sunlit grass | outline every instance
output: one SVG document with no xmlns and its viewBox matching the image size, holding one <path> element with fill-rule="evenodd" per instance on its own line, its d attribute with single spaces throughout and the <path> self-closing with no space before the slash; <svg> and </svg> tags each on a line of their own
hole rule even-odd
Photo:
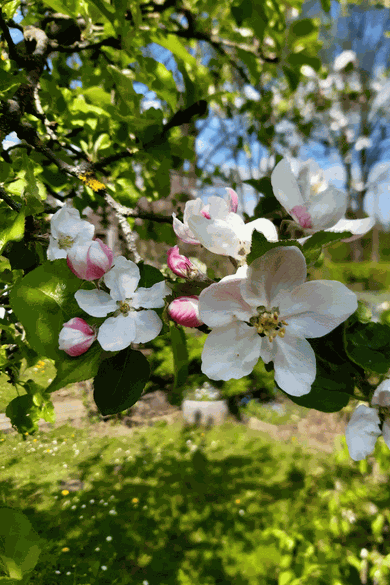
<svg viewBox="0 0 390 585">
<path fill-rule="evenodd" d="M 123 438 L 99 437 L 93 426 L 85 430 L 65 426 L 24 439 L 14 434 L 3 435 L 0 440 L 0 503 L 23 511 L 46 544 L 30 582 L 42 585 L 73 585 L 112 584 L 187 585 L 233 583 L 248 585 L 290 583 L 286 570 L 303 583 L 337 585 L 336 575 L 341 584 L 352 582 L 352 566 L 347 557 L 360 564 L 360 549 L 384 551 L 386 539 L 382 534 L 388 524 L 386 519 L 377 535 L 371 525 L 389 504 L 386 492 L 373 478 L 371 463 L 361 466 L 354 464 L 343 449 L 332 459 L 328 455 L 308 453 L 297 441 L 287 443 L 271 442 L 267 436 L 242 426 L 229 423 L 210 429 L 184 429 L 179 425 L 142 428 Z"/>
</svg>

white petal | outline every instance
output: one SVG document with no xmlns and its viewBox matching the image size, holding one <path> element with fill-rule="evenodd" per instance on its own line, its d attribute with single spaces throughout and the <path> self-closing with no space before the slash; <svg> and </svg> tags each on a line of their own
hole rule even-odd
<svg viewBox="0 0 390 585">
<path fill-rule="evenodd" d="M 95 229 L 94 225 L 87 221 L 82 220 L 78 225 L 76 229 L 77 229 L 77 233 L 75 237 L 75 244 L 83 243 L 92 241 L 94 235 Z"/>
<path fill-rule="evenodd" d="M 306 264 L 304 256 L 297 247 L 276 247 L 266 253 L 251 264 L 248 269 L 247 275 L 247 279 L 242 282 L 241 291 L 243 297 L 247 303 L 255 307 L 262 305 L 271 308 L 279 303 L 279 297 L 283 297 L 285 292 L 304 282 L 306 278 Z"/>
<path fill-rule="evenodd" d="M 268 337 L 259 337 L 260 341 L 260 356 L 264 363 L 268 363 L 275 360 L 275 358 L 277 351 L 277 345 L 273 340 L 271 343 Z"/>
<path fill-rule="evenodd" d="M 201 210 L 204 206 L 204 204 L 201 198 L 196 198 L 198 199 L 188 201 L 186 202 L 184 211 L 183 216 L 184 224 L 188 226 L 188 220 L 191 216 L 196 215 L 200 215 Z"/>
<path fill-rule="evenodd" d="M 381 433 L 379 426 L 380 420 L 376 410 L 361 404 L 356 409 L 352 415 L 345 431 L 345 435 L 348 448 L 351 458 L 357 462 L 364 459 L 373 452 L 377 438 Z"/>
<path fill-rule="evenodd" d="M 129 346 L 134 340 L 136 332 L 136 329 L 134 317 L 135 313 L 131 312 L 127 316 L 120 314 L 116 317 L 108 317 L 100 327 L 97 338 L 102 348 L 107 351 L 119 351 Z M 106 391 L 110 391 L 108 387 Z"/>
<path fill-rule="evenodd" d="M 135 325 L 135 332 L 134 343 L 146 343 L 158 336 L 162 328 L 163 324 L 160 318 L 155 311 L 149 310 L 134 312 L 133 317 Z"/>
<path fill-rule="evenodd" d="M 113 266 L 104 276 L 104 282 L 110 290 L 111 297 L 115 300 L 121 300 L 123 301 L 132 297 L 140 279 L 140 274 L 138 266 L 133 262 L 120 255 L 119 257 L 115 258 Z"/>
<path fill-rule="evenodd" d="M 194 235 L 189 227 L 176 218 L 176 214 L 173 212 L 173 228 L 176 236 L 180 238 L 183 242 L 191 244 L 198 244 L 200 243 Z"/>
<path fill-rule="evenodd" d="M 191 216 L 188 221 L 190 228 L 203 246 L 210 251 L 216 254 L 231 256 L 236 257 L 240 246 L 240 240 L 235 231 L 226 221 L 220 220 L 210 220 L 202 216 Z"/>
<path fill-rule="evenodd" d="M 372 405 L 376 405 L 384 407 L 390 407 L 390 379 L 386 379 L 378 385 L 372 397 L 371 402 Z"/>
<path fill-rule="evenodd" d="M 222 281 L 211 285 L 202 291 L 199 297 L 199 314 L 202 321 L 211 327 L 221 327 L 229 324 L 236 320 L 248 321 L 253 314 L 253 310 L 243 299 L 240 290 L 241 279 L 236 278 Z"/>
<path fill-rule="evenodd" d="M 331 185 L 328 185 L 327 189 L 321 192 L 315 194 L 311 193 L 310 198 L 305 203 L 307 210 L 311 217 L 312 223 L 312 231 L 318 231 L 330 228 L 336 224 L 345 214 L 347 206 L 347 194 Z"/>
<path fill-rule="evenodd" d="M 208 199 L 209 210 L 209 214 L 212 220 L 215 219 L 219 219 L 224 220 L 230 212 L 230 206 L 226 200 L 220 197 L 214 196 L 210 196 Z"/>
<path fill-rule="evenodd" d="M 326 231 L 338 233 L 345 231 L 348 231 L 355 235 L 342 240 L 344 242 L 350 242 L 355 240 L 361 237 L 374 227 L 376 222 L 374 217 L 368 217 L 363 219 L 350 220 L 346 219 L 341 219 L 334 225 L 326 230 Z"/>
<path fill-rule="evenodd" d="M 246 241 L 251 242 L 253 230 L 255 230 L 263 234 L 269 242 L 278 242 L 278 234 L 276 229 L 274 225 L 270 220 L 264 218 L 260 218 L 246 224 L 245 225 L 245 236 Z"/>
<path fill-rule="evenodd" d="M 386 418 L 383 424 L 382 428 L 383 438 L 388 448 L 390 449 L 390 422 L 389 418 Z"/>
<path fill-rule="evenodd" d="M 316 376 L 316 360 L 314 351 L 306 339 L 289 334 L 286 327 L 286 333 L 284 339 L 277 337 L 271 342 L 277 344 L 276 348 L 274 361 L 275 375 L 275 380 L 282 389 L 290 395 L 299 397 L 309 393 Z"/>
<path fill-rule="evenodd" d="M 78 210 L 69 206 L 65 205 L 52 216 L 51 221 L 51 232 L 54 237 L 57 238 L 63 233 L 71 235 L 71 234 L 68 230 L 72 231 L 77 224 L 81 221 L 80 214 Z"/>
<path fill-rule="evenodd" d="M 220 327 L 213 330 L 208 336 L 203 348 L 201 369 L 210 379 L 217 380 L 223 380 L 238 379 L 250 374 L 259 359 L 260 351 L 260 347 L 259 338 L 254 328 L 249 326 L 244 323 L 237 321 L 224 327 Z"/>
<path fill-rule="evenodd" d="M 161 281 L 148 288 L 139 287 L 133 295 L 132 306 L 135 308 L 160 308 L 164 307 L 165 302 L 164 297 L 172 293 L 172 290 L 170 289 L 165 281 Z"/>
<path fill-rule="evenodd" d="M 229 280 L 232 280 L 240 278 L 240 279 L 248 277 L 247 276 L 248 266 L 249 265 L 245 264 L 242 266 L 240 266 L 234 274 L 223 277 L 219 282 L 220 283 L 225 282 Z"/>
<path fill-rule="evenodd" d="M 275 197 L 288 212 L 296 206 L 301 206 L 305 204 L 301 194 L 297 181 L 288 162 L 283 158 L 275 167 L 271 175 L 271 183 Z"/>
<path fill-rule="evenodd" d="M 345 285 L 337 281 L 318 280 L 303 283 L 279 298 L 278 304 L 280 311 L 280 318 L 288 321 L 288 330 L 295 335 L 308 338 L 321 337 L 334 329 L 356 311 L 358 305 L 356 294 L 348 289 Z"/>
<path fill-rule="evenodd" d="M 64 258 L 68 257 L 67 256 L 67 250 L 59 248 L 57 240 L 56 240 L 51 236 L 50 235 L 49 246 L 47 250 L 47 256 L 48 260 L 53 261 L 57 259 Z"/>
<path fill-rule="evenodd" d="M 100 290 L 80 290 L 75 293 L 75 298 L 80 308 L 90 315 L 97 317 L 104 317 L 116 310 L 117 306 L 115 302 L 108 293 Z"/>
</svg>

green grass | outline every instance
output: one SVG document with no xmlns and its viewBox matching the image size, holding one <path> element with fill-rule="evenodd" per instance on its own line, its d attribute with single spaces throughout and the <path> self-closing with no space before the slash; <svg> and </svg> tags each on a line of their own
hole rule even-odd
<svg viewBox="0 0 390 585">
<path fill-rule="evenodd" d="M 281 412 L 275 410 L 263 403 L 252 400 L 240 408 L 241 413 L 249 417 L 254 417 L 265 422 L 277 425 L 281 425 L 295 423 L 301 419 L 306 417 L 308 413 L 308 409 L 295 404 L 290 400 L 281 397 L 281 401 L 280 403 L 283 407 L 285 411 Z"/>
<path fill-rule="evenodd" d="M 212 585 L 233 583 L 239 585 L 345 585 L 361 583 L 365 562 L 369 574 L 379 570 L 375 580 L 366 583 L 388 584 L 390 574 L 387 541 L 390 513 L 389 473 L 380 478 L 371 463 L 356 464 L 350 460 L 344 444 L 334 457 L 309 453 L 297 444 L 272 442 L 267 436 L 242 426 L 229 423 L 209 430 L 184 429 L 179 425 L 143 428 L 123 438 L 99 437 L 94 428 L 76 429 L 66 426 L 25 439 L 11 433 L 0 438 L 0 503 L 23 511 L 39 534 L 46 542 L 30 582 L 42 585 L 120 585 Z M 382 467 L 389 470 L 390 456 L 381 439 L 376 448 Z M 61 482 L 76 478 L 84 483 L 80 491 L 65 493 Z M 359 554 L 364 547 L 370 552 L 364 561 Z"/>
</svg>

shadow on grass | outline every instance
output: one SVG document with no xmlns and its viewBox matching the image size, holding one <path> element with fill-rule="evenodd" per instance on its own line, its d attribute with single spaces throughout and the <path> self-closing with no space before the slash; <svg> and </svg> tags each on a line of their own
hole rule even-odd
<svg viewBox="0 0 390 585">
<path fill-rule="evenodd" d="M 172 449 L 166 448 L 160 459 L 145 438 L 141 438 L 141 452 L 131 461 L 125 461 L 120 465 L 101 463 L 107 445 L 78 465 L 80 480 L 92 482 L 92 490 L 82 490 L 68 496 L 72 501 L 65 509 L 58 501 L 42 506 L 42 494 L 52 491 L 52 484 L 43 477 L 17 489 L 14 480 L 0 482 L 0 492 L 5 503 L 22 509 L 46 544 L 31 581 L 40 585 L 57 585 L 68 580 L 76 585 L 121 584 L 178 585 L 233 583 L 237 585 L 253 584 L 253 576 L 266 585 L 277 585 L 282 553 L 275 544 L 261 540 L 261 532 L 275 523 L 275 516 L 306 514 L 307 496 L 300 498 L 305 486 L 305 465 L 297 465 L 292 455 L 277 460 L 269 445 L 248 441 L 248 455 L 221 454 L 208 458 L 201 447 L 190 453 L 188 443 L 191 429 L 183 429 L 177 442 Z M 240 555 L 255 555 L 252 579 L 240 565 Z M 245 492 L 255 494 L 251 514 L 240 508 L 245 507 L 236 496 Z M 92 480 L 95 467 L 99 465 L 100 477 Z M 13 462 L 18 463 L 18 457 L 13 457 Z M 61 553 L 64 546 L 70 549 Z M 253 534 L 259 534 L 257 542 Z"/>
</svg>

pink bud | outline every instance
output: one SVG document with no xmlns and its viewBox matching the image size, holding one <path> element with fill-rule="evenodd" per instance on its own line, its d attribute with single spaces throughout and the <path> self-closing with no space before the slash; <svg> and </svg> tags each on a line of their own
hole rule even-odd
<svg viewBox="0 0 390 585">
<path fill-rule="evenodd" d="M 81 279 L 90 281 L 99 279 L 111 268 L 113 260 L 113 251 L 99 239 L 94 240 L 94 241 L 74 246 L 67 254 L 67 263 L 70 269 L 75 275 Z"/>
<path fill-rule="evenodd" d="M 168 314 L 172 320 L 173 320 L 177 323 L 186 327 L 197 327 L 203 324 L 199 317 L 199 296 L 191 295 L 184 297 L 179 297 L 172 301 L 168 307 Z"/>
<path fill-rule="evenodd" d="M 97 335 L 93 329 L 81 318 L 76 317 L 64 324 L 59 336 L 59 349 L 63 350 L 70 356 L 75 357 L 85 353 L 96 339 Z"/>
<path fill-rule="evenodd" d="M 185 278 L 189 278 L 191 272 L 196 271 L 195 267 L 188 258 L 183 255 L 180 255 L 178 246 L 177 245 L 167 251 L 167 262 L 168 266 L 173 273 L 180 277 Z"/>
<path fill-rule="evenodd" d="M 232 189 L 231 188 L 227 188 L 226 190 L 228 194 L 230 203 L 230 212 L 236 213 L 238 208 L 238 196 L 236 192 Z"/>
<path fill-rule="evenodd" d="M 301 227 L 305 229 L 311 229 L 312 227 L 312 219 L 310 214 L 305 206 L 295 206 L 295 207 L 291 209 L 291 214 L 298 222 Z"/>
</svg>

